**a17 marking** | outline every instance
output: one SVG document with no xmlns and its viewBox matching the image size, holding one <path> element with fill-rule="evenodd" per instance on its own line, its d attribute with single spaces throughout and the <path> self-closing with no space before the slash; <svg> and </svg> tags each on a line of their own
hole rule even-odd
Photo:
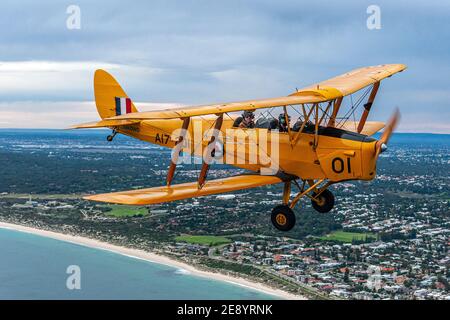
<svg viewBox="0 0 450 320">
<path fill-rule="evenodd" d="M 155 139 L 155 143 L 164 144 L 168 144 L 170 137 L 170 135 L 164 133 L 158 134 L 160 133 L 157 133 Z"/>
</svg>

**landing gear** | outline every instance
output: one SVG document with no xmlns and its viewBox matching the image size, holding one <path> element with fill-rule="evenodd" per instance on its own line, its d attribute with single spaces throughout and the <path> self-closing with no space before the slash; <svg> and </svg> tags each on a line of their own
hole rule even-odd
<svg viewBox="0 0 450 320">
<path fill-rule="evenodd" d="M 295 178 L 290 180 L 285 181 L 283 196 L 283 204 L 277 206 L 272 210 L 271 217 L 272 224 L 280 231 L 290 231 L 294 226 L 296 221 L 293 209 L 301 198 L 305 196 L 309 197 L 311 200 L 313 208 L 320 213 L 326 213 L 332 210 L 335 202 L 334 195 L 327 189 L 332 183 L 324 179 L 313 181 L 315 180 L 302 180 L 304 185 L 300 186 Z M 291 200 L 291 183 L 295 184 L 298 187 L 299 191 L 295 197 Z M 309 187 L 305 184 L 308 183 Z"/>
<path fill-rule="evenodd" d="M 332 210 L 334 206 L 335 200 L 334 196 L 332 192 L 328 190 L 323 190 L 317 197 L 315 191 L 312 195 L 312 200 L 311 198 L 312 207 L 317 211 L 321 213 L 326 213 Z"/>
<path fill-rule="evenodd" d="M 295 215 L 292 209 L 287 205 L 278 205 L 272 210 L 271 217 L 272 224 L 279 230 L 282 231 L 287 231 L 291 230 L 294 226 L 296 221 Z"/>
<path fill-rule="evenodd" d="M 113 130 L 112 134 L 107 136 L 107 141 L 109 142 L 113 141 L 114 137 L 117 135 L 117 131 Z"/>
</svg>

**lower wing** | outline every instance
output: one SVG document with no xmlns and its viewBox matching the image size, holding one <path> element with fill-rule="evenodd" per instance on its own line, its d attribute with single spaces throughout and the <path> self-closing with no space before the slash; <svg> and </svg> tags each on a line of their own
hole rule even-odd
<svg viewBox="0 0 450 320">
<path fill-rule="evenodd" d="M 95 195 L 85 196 L 84 199 L 102 202 L 132 205 L 145 205 L 161 203 L 222 193 L 253 188 L 264 185 L 280 183 L 282 180 L 275 176 L 249 175 L 242 175 L 207 181 L 201 189 L 198 189 L 197 182 L 184 183 L 168 187 L 162 186 L 144 189 L 133 190 Z"/>
</svg>

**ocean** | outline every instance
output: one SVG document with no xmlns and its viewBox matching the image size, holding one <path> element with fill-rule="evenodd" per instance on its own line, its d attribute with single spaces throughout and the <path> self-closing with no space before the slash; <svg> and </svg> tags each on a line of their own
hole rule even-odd
<svg viewBox="0 0 450 320">
<path fill-rule="evenodd" d="M 168 266 L 149 262 L 104 250 L 91 248 L 71 243 L 13 230 L 0 228 L 0 299 L 193 299 L 236 299 L 240 300 L 257 299 L 276 299 L 276 297 L 245 287 L 192 275 L 182 270 Z M 68 281 L 70 289 L 66 286 Z"/>
</svg>

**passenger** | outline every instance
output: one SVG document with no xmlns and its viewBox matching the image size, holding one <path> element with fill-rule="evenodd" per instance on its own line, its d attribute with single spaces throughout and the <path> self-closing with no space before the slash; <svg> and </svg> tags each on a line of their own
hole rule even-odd
<svg viewBox="0 0 450 320">
<path fill-rule="evenodd" d="M 290 124 L 290 119 L 291 119 L 289 115 L 288 116 L 288 121 L 289 123 L 286 123 L 285 113 L 280 113 L 278 119 L 278 128 L 279 132 L 288 132 L 288 129 Z"/>
<path fill-rule="evenodd" d="M 244 111 L 241 117 L 238 117 L 235 121 L 233 125 L 233 127 L 246 128 L 255 128 L 254 117 L 255 119 L 254 113 L 251 111 Z"/>
</svg>

